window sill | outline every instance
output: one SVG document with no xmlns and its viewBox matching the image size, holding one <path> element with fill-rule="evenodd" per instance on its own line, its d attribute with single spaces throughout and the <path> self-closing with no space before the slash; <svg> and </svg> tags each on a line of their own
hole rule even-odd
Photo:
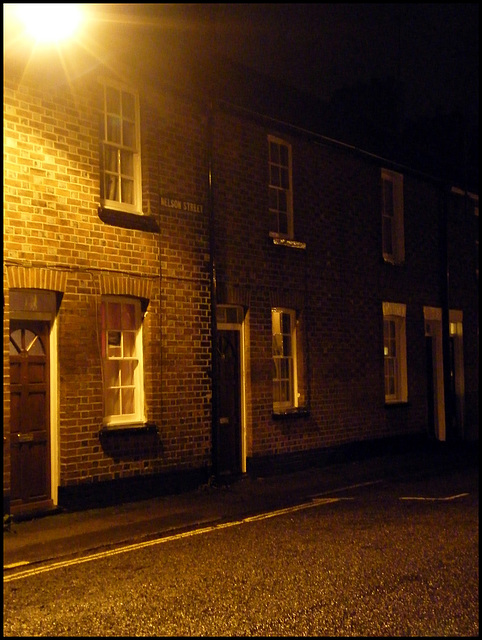
<svg viewBox="0 0 482 640">
<path fill-rule="evenodd" d="M 383 255 L 382 258 L 383 263 L 394 267 L 403 267 L 405 263 L 405 261 L 401 259 L 397 259 L 389 256 Z"/>
<path fill-rule="evenodd" d="M 110 209 L 100 206 L 98 209 L 99 218 L 105 223 L 109 225 L 130 229 L 134 229 L 144 231 L 159 232 L 159 226 L 155 217 L 151 215 L 136 214 Z"/>
<path fill-rule="evenodd" d="M 142 433 L 151 432 L 157 432 L 158 428 L 156 423 L 128 423 L 124 424 L 115 424 L 103 425 L 99 432 L 100 437 L 115 434 L 121 432 L 144 432 Z"/>
<path fill-rule="evenodd" d="M 295 418 L 310 417 L 310 411 L 305 408 L 292 408 L 294 409 L 289 409 L 285 411 L 272 411 L 272 418 L 276 420 L 282 420 L 291 418 Z"/>
<path fill-rule="evenodd" d="M 285 246 L 291 248 L 305 250 L 306 248 L 306 243 L 298 241 L 291 239 L 271 236 L 274 245 Z"/>
<path fill-rule="evenodd" d="M 393 401 L 388 401 L 390 402 L 385 401 L 385 407 L 387 408 L 398 407 L 407 406 L 409 401 L 405 400 L 395 400 Z"/>
</svg>

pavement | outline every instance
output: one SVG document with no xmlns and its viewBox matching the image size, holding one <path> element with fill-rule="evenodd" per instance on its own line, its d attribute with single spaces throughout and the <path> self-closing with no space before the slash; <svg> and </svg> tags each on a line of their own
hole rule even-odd
<svg viewBox="0 0 482 640">
<path fill-rule="evenodd" d="M 394 479 L 425 477 L 455 469 L 463 469 L 470 465 L 478 468 L 478 443 L 434 443 L 413 451 L 393 452 L 352 460 L 261 476 L 245 475 L 230 482 L 221 483 L 209 482 L 188 492 L 81 511 L 62 511 L 26 520 L 4 522 L 4 574 L 19 567 L 57 560 L 167 536 L 201 527 L 212 526 L 311 501 L 316 498 L 332 495 L 349 487 Z"/>
</svg>

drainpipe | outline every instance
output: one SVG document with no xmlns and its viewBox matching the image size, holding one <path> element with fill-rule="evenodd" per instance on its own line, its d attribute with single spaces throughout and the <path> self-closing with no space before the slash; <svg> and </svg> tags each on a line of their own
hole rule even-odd
<svg viewBox="0 0 482 640">
<path fill-rule="evenodd" d="M 217 478 L 219 469 L 218 460 L 218 441 L 219 435 L 218 402 L 217 357 L 217 334 L 216 301 L 217 290 L 216 283 L 215 240 L 214 215 L 213 174 L 213 130 L 214 110 L 212 101 L 210 101 L 208 107 L 207 143 L 208 151 L 208 201 L 209 223 L 210 267 L 210 292 L 211 314 L 211 364 L 212 418 L 212 468 L 214 476 Z"/>
<path fill-rule="evenodd" d="M 449 320 L 450 296 L 450 273 L 448 243 L 448 236 L 449 195 L 450 191 L 448 182 L 444 179 L 442 187 L 442 240 L 441 244 L 442 252 L 442 343 L 443 369 L 444 393 L 445 429 L 445 440 L 452 439 L 452 412 L 451 383 L 450 374 L 451 370 L 450 355 Z"/>
</svg>

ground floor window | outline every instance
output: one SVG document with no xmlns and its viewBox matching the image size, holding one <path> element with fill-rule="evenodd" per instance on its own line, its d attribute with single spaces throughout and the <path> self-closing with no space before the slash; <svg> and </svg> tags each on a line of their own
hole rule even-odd
<svg viewBox="0 0 482 640">
<path fill-rule="evenodd" d="M 104 423 L 108 425 L 143 422 L 144 418 L 143 397 L 142 353 L 142 328 L 140 299 L 107 296 L 102 298 L 101 307 L 101 344 L 104 385 Z"/>
<path fill-rule="evenodd" d="M 273 376 L 272 380 L 273 388 L 273 411 L 278 412 L 298 407 L 297 377 L 296 372 L 296 314 L 294 310 L 282 308 L 272 308 L 272 338 Z"/>
<path fill-rule="evenodd" d="M 405 304 L 383 302 L 383 342 L 384 364 L 385 398 L 385 403 L 402 402 L 407 402 L 407 371 L 406 348 L 406 308 Z"/>
</svg>

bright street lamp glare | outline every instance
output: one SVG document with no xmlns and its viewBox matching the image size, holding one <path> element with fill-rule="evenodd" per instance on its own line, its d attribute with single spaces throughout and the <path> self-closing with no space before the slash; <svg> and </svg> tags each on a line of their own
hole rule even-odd
<svg viewBox="0 0 482 640">
<path fill-rule="evenodd" d="M 78 28 L 81 22 L 81 13 L 79 5 L 75 4 L 55 4 L 17 4 L 17 15 L 22 22 L 28 35 L 33 38 L 36 42 L 45 44 L 52 43 L 57 43 L 70 37 Z"/>
</svg>

